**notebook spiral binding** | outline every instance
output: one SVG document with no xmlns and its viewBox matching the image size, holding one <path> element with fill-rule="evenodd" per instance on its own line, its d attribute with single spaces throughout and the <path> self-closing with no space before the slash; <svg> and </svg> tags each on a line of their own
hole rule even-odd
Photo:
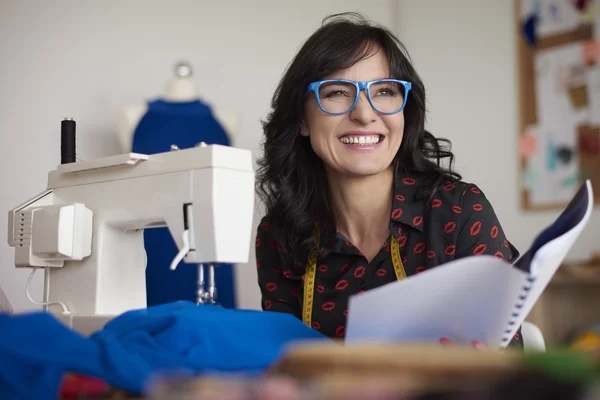
<svg viewBox="0 0 600 400">
<path fill-rule="evenodd" d="M 537 278 L 533 276 L 528 276 L 526 284 L 522 288 L 521 293 L 518 298 L 518 301 L 515 303 L 513 311 L 507 327 L 501 340 L 503 345 L 507 344 L 512 338 L 511 334 L 517 321 L 516 320 L 521 314 L 522 309 L 530 291 L 531 290 L 536 279 Z"/>
</svg>

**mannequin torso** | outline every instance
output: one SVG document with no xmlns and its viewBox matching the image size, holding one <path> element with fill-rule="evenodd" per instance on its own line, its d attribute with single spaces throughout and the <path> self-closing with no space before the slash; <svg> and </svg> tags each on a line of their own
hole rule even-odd
<svg viewBox="0 0 600 400">
<path fill-rule="evenodd" d="M 179 64 L 175 76 L 167 83 L 165 92 L 159 98 L 151 99 L 145 103 L 126 107 L 121 111 L 118 122 L 118 137 L 122 153 L 132 152 L 147 154 L 169 151 L 173 144 L 184 150 L 192 147 L 203 141 L 209 144 L 231 146 L 240 126 L 238 117 L 219 109 L 214 109 L 197 96 L 191 76 L 191 67 Z M 197 268 L 180 267 L 175 272 L 163 267 L 169 264 L 178 252 L 168 228 L 153 228 L 144 231 L 144 245 L 147 257 L 146 274 L 146 283 L 147 305 L 152 306 L 183 300 L 196 301 L 198 274 Z M 218 295 L 218 302 L 225 307 L 235 307 L 236 301 L 233 265 L 221 264 L 215 271 L 215 279 Z"/>
<path fill-rule="evenodd" d="M 121 111 L 117 123 L 117 131 L 120 153 L 126 153 L 131 151 L 133 136 L 138 125 L 141 119 L 147 111 L 148 106 L 144 103 L 124 107 Z M 168 102 L 183 103 L 198 100 L 193 81 L 188 77 L 173 77 L 167 84 L 163 99 Z M 238 134 L 240 127 L 240 117 L 228 111 L 217 108 L 212 108 L 213 115 L 227 133 L 229 140 L 233 143 Z"/>
</svg>

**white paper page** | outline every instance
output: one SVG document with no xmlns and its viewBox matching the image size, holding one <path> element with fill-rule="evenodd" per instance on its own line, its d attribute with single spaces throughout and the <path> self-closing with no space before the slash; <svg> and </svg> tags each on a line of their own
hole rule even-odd
<svg viewBox="0 0 600 400">
<path fill-rule="evenodd" d="M 562 33 L 576 29 L 580 23 L 577 11 L 570 1 L 566 0 L 522 0 L 520 13 L 521 18 L 525 18 L 533 14 L 536 10 L 536 2 L 538 13 L 538 23 L 536 29 L 537 37 L 545 37 Z"/>
<path fill-rule="evenodd" d="M 510 315 L 527 277 L 526 273 L 515 268 L 505 261 L 486 255 L 465 258 L 453 261 L 404 280 L 396 282 L 351 297 L 349 301 L 349 315 L 347 324 L 346 341 L 380 340 L 387 341 L 438 341 L 443 337 L 465 344 L 477 340 L 487 343 L 499 343 L 505 328 L 507 320 L 504 316 Z"/>
<path fill-rule="evenodd" d="M 536 30 L 539 38 L 541 38 L 568 32 L 578 28 L 581 22 L 577 11 L 570 1 L 558 0 L 541 0 L 540 15 L 539 22 Z"/>
<path fill-rule="evenodd" d="M 575 108 L 572 95 L 583 89 L 590 91 L 586 70 L 581 61 L 582 47 L 581 43 L 576 43 L 536 52 L 535 61 L 535 93 L 538 117 L 537 127 L 534 131 L 537 138 L 537 151 L 527 158 L 528 173 L 535 176 L 528 187 L 529 202 L 533 205 L 541 205 L 567 203 L 578 189 L 579 161 L 576 153 L 565 159 L 559 157 L 559 149 L 574 151 L 578 147 L 577 131 L 581 123 L 589 117 L 588 107 L 581 105 Z"/>
<path fill-rule="evenodd" d="M 546 125 L 536 127 L 539 152 L 528 159 L 528 168 L 535 173 L 536 178 L 529 190 L 529 198 L 532 204 L 538 205 L 566 203 L 571 199 L 578 189 L 578 182 L 570 178 L 578 175 L 579 168 L 577 156 L 573 156 L 568 163 L 559 162 L 556 156 L 552 156 L 548 150 L 550 148 L 556 149 L 561 147 L 570 148 L 576 148 L 575 127 L 564 122 L 562 124 Z M 555 164 L 554 169 L 548 168 L 549 164 Z M 550 157 L 554 157 L 555 161 L 551 162 Z"/>
<path fill-rule="evenodd" d="M 530 276 L 536 280 L 531 284 L 531 288 L 527 294 L 527 298 L 523 300 L 519 303 L 519 310 L 520 316 L 510 331 L 506 333 L 512 336 L 529 313 L 544 290 L 566 257 L 573 245 L 589 222 L 593 209 L 594 204 L 592 187 L 589 179 L 582 188 L 581 188 L 564 213 L 571 211 L 570 215 L 561 216 L 553 225 L 557 225 L 561 217 L 565 225 L 573 224 L 569 231 L 558 237 L 547 242 L 536 251 L 529 265 Z M 516 264 L 520 264 L 522 260 L 517 260 Z"/>
</svg>

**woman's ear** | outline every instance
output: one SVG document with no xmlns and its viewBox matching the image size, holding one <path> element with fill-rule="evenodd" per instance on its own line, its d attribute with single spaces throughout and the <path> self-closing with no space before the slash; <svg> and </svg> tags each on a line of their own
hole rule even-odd
<svg viewBox="0 0 600 400">
<path fill-rule="evenodd" d="M 308 137 L 309 135 L 309 130 L 304 120 L 301 120 L 300 125 L 300 134 L 301 136 Z"/>
</svg>

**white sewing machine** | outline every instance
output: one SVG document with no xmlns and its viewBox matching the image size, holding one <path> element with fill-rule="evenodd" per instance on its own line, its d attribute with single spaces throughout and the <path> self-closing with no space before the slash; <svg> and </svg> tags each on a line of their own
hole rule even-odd
<svg viewBox="0 0 600 400">
<path fill-rule="evenodd" d="M 8 243 L 15 248 L 15 267 L 45 268 L 44 297 L 42 305 L 69 326 L 85 334 L 98 330 L 111 318 L 126 311 L 146 307 L 145 267 L 146 261 L 142 229 L 167 226 L 180 251 L 170 268 L 175 268 L 181 260 L 188 264 L 246 263 L 249 257 L 254 205 L 254 180 L 253 163 L 250 151 L 217 145 L 204 146 L 149 155 L 131 153 L 86 161 L 65 163 L 49 173 L 46 191 L 9 212 Z"/>
</svg>

